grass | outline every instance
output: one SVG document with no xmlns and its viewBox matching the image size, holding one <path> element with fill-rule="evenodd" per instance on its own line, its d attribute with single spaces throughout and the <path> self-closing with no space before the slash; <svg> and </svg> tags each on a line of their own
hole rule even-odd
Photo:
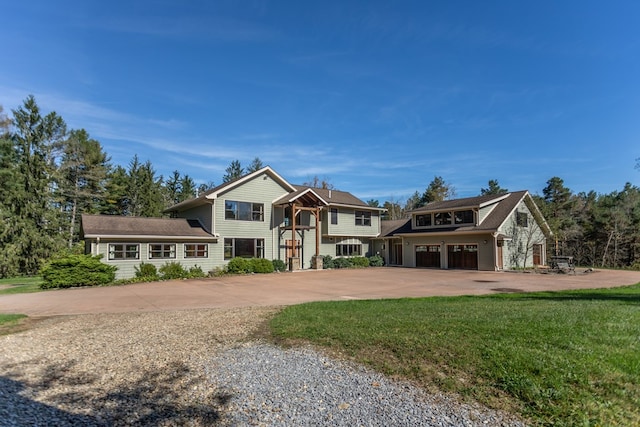
<svg viewBox="0 0 640 427">
<path fill-rule="evenodd" d="M 44 291 L 40 287 L 40 285 L 43 281 L 41 277 L 37 276 L 35 277 L 23 277 L 8 279 L 0 279 L 0 295 L 37 292 Z M 3 285 L 9 285 L 6 289 Z"/>
<path fill-rule="evenodd" d="M 294 344 L 302 340 L 326 347 L 386 374 L 408 379 L 429 390 L 449 392 L 521 415 L 538 425 L 640 425 L 640 284 L 612 289 L 537 293 L 506 294 L 476 297 L 431 298 L 310 303 L 286 308 L 270 322 L 272 333 L 277 340 Z"/>
<path fill-rule="evenodd" d="M 0 314 L 0 335 L 3 335 L 15 332 L 21 330 L 24 325 L 21 325 L 22 321 L 28 317 L 22 314 Z"/>
</svg>

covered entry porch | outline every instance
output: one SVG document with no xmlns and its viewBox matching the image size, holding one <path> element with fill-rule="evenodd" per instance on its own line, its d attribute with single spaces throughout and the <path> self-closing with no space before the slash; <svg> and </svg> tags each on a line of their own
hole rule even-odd
<svg viewBox="0 0 640 427">
<path fill-rule="evenodd" d="M 311 269 L 323 269 L 322 258 L 320 251 L 320 217 L 322 210 L 329 204 L 310 188 L 306 188 L 290 194 L 274 203 L 274 207 L 280 207 L 284 209 L 284 223 L 279 228 L 279 247 L 284 250 L 285 261 L 290 271 L 298 270 L 304 267 L 303 258 L 309 255 L 304 253 L 305 241 L 309 239 L 313 240 L 314 251 L 312 256 Z"/>
</svg>

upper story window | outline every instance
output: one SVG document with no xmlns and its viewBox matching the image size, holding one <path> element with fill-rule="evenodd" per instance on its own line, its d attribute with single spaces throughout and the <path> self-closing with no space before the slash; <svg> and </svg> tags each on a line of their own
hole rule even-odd
<svg viewBox="0 0 640 427">
<path fill-rule="evenodd" d="M 419 227 L 427 227 L 432 225 L 432 216 L 429 212 L 429 214 L 424 214 L 416 215 L 416 220 L 415 218 L 416 226 Z"/>
<path fill-rule="evenodd" d="M 365 211 L 356 211 L 355 214 L 355 225 L 358 226 L 371 226 L 371 212 Z"/>
<path fill-rule="evenodd" d="M 526 212 L 517 212 L 516 215 L 516 221 L 518 226 L 524 227 L 528 227 L 528 216 Z"/>
<path fill-rule="evenodd" d="M 447 225 L 451 224 L 451 212 L 438 212 L 434 213 L 434 225 Z"/>
<path fill-rule="evenodd" d="M 475 217 L 473 208 L 468 210 L 450 211 L 430 213 L 418 214 L 415 217 L 415 227 L 446 226 L 450 225 L 475 224 Z"/>
<path fill-rule="evenodd" d="M 264 221 L 264 204 L 260 203 L 242 202 L 227 200 L 225 202 L 225 219 L 230 220 L 257 221 Z"/>
<path fill-rule="evenodd" d="M 337 225 L 338 223 L 338 209 L 336 208 L 331 208 L 330 211 L 330 221 L 332 225 Z"/>
<path fill-rule="evenodd" d="M 464 210 L 460 211 L 454 211 L 454 218 L 455 224 L 473 224 L 474 222 L 474 214 L 473 210 Z"/>
</svg>

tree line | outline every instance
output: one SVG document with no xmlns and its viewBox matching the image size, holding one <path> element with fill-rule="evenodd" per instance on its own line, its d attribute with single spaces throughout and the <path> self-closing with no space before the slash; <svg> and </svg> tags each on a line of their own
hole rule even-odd
<svg viewBox="0 0 640 427">
<path fill-rule="evenodd" d="M 68 130 L 65 121 L 54 112 L 43 116 L 33 96 L 29 96 L 11 115 L 4 114 L 0 105 L 0 277 L 37 274 L 44 261 L 65 251 L 78 250 L 80 214 L 103 214 L 153 217 L 161 216 L 166 208 L 199 195 L 215 186 L 215 182 L 196 184 L 193 178 L 176 170 L 168 177 L 158 175 L 150 161 L 141 161 L 136 154 L 126 166 L 114 165 L 100 143 L 91 137 L 85 129 Z M 548 180 L 542 194 L 533 196 L 554 233 L 554 239 L 549 246 L 553 253 L 575 256 L 579 265 L 605 267 L 640 267 L 640 188 L 627 183 L 621 191 L 604 194 L 592 192 L 575 194 L 565 186 L 562 178 L 554 177 Z M 381 205 L 378 200 L 366 201 L 370 205 L 385 208 L 384 219 L 399 219 L 408 217 L 410 211 L 431 202 L 450 199 L 456 196 L 455 188 L 439 176 L 435 176 L 422 193 L 417 191 L 404 202 L 392 198 Z M 220 182 L 227 182 L 264 167 L 257 156 L 245 169 L 238 160 L 231 161 Z M 490 180 L 487 187 L 480 189 L 479 194 L 500 194 L 508 192 L 495 180 Z M 314 177 L 303 185 L 333 189 L 333 185 L 325 178 Z"/>
</svg>

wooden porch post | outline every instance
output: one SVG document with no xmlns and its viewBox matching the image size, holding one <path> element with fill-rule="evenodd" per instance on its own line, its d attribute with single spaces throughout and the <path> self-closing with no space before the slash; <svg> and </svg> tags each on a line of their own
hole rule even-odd
<svg viewBox="0 0 640 427">
<path fill-rule="evenodd" d="M 292 255 L 293 258 L 297 258 L 297 254 L 296 235 L 296 207 L 295 203 L 293 204 L 292 205 Z"/>
<path fill-rule="evenodd" d="M 316 246 L 315 255 L 317 258 L 320 254 L 320 240 L 319 219 L 319 215 L 320 211 L 319 207 L 316 207 L 315 212 L 315 218 L 316 238 Z"/>
</svg>

